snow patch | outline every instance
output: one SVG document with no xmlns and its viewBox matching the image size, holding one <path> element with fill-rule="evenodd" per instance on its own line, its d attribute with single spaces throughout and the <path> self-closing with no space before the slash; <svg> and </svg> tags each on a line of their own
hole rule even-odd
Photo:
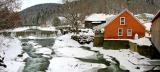
<svg viewBox="0 0 160 72">
<path fill-rule="evenodd" d="M 151 46 L 152 44 L 150 40 L 148 38 L 144 37 L 136 40 L 130 40 L 130 41 L 139 45 L 140 46 Z"/>
<path fill-rule="evenodd" d="M 150 30 L 152 23 L 145 23 L 144 25 L 146 28 L 146 30 L 150 31 Z"/>
<path fill-rule="evenodd" d="M 55 51 L 58 56 L 72 57 L 82 58 L 89 59 L 95 59 L 97 56 L 97 54 L 91 51 L 88 51 L 81 48 L 71 48 L 67 47 L 69 48 L 66 47 L 64 48 L 60 48 L 56 50 Z"/>
<path fill-rule="evenodd" d="M 107 67 L 103 64 L 91 63 L 82 62 L 77 59 L 73 58 L 59 57 L 54 57 L 51 61 L 50 59 L 50 64 L 48 69 L 47 72 L 96 72 L 96 70 Z M 92 69 L 97 69 L 94 71 L 90 70 Z"/>
</svg>

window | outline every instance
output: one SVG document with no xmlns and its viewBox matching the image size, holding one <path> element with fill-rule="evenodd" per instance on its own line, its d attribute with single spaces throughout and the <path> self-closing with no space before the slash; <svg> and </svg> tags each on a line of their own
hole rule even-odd
<svg viewBox="0 0 160 72">
<path fill-rule="evenodd" d="M 127 36 L 132 36 L 132 29 L 127 29 Z"/>
<path fill-rule="evenodd" d="M 125 25 L 125 17 L 120 17 L 120 25 Z"/>
<path fill-rule="evenodd" d="M 118 36 L 123 36 L 123 30 L 124 29 L 120 28 L 118 30 Z"/>
</svg>

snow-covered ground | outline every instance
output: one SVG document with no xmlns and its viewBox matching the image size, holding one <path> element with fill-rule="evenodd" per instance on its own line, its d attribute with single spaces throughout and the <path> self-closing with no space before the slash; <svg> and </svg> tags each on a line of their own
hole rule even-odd
<svg viewBox="0 0 160 72">
<path fill-rule="evenodd" d="M 134 52 L 131 51 L 127 49 L 117 50 L 105 50 L 102 48 L 97 48 L 95 47 L 91 49 L 96 50 L 101 52 L 99 53 L 102 53 L 106 59 L 107 60 L 111 61 L 111 58 L 109 56 L 115 57 L 120 63 L 120 67 L 123 69 L 126 69 L 130 71 L 131 72 L 143 72 L 149 70 L 150 70 L 154 67 L 152 66 L 147 66 L 150 65 L 148 61 L 150 60 L 150 59 L 140 55 L 138 53 Z"/>
<path fill-rule="evenodd" d="M 97 70 L 101 68 L 104 68 L 107 67 L 103 64 L 91 63 L 83 62 L 77 59 L 69 57 L 54 57 L 51 61 L 50 59 L 50 63 L 49 68 L 47 72 L 97 72 Z"/>
<path fill-rule="evenodd" d="M 104 64 L 92 63 L 83 62 L 75 58 L 91 59 L 92 59 L 96 58 L 97 54 L 97 53 L 79 48 L 81 45 L 77 42 L 71 39 L 71 35 L 73 34 L 67 34 L 62 36 L 61 36 L 57 38 L 53 47 L 52 48 L 54 49 L 55 53 L 55 57 L 54 57 L 50 60 L 50 64 L 47 72 L 95 72 L 99 69 L 107 67 Z"/>
<path fill-rule="evenodd" d="M 48 72 L 91 72 L 89 71 L 94 72 L 90 69 L 94 69 L 92 68 L 96 67 L 96 69 L 103 68 L 106 66 L 102 64 L 102 65 L 99 66 L 99 64 L 89 65 L 86 63 L 80 61 L 74 58 L 74 57 L 81 58 L 88 58 L 96 56 L 97 55 L 93 53 L 95 52 L 86 51 L 80 48 L 79 48 L 81 45 L 75 41 L 70 39 L 71 34 L 68 34 L 61 36 L 56 39 L 55 44 L 53 47 L 54 51 L 55 49 L 56 57 L 49 61 L 52 63 L 49 66 Z M 151 66 L 149 62 L 147 62 L 151 60 L 150 59 L 143 56 L 142 56 L 136 52 L 132 52 L 132 51 L 127 49 L 117 50 L 108 50 L 98 47 L 93 47 L 93 46 L 92 42 L 91 44 L 88 44 L 82 45 L 85 46 L 91 47 L 91 49 L 95 51 L 99 51 L 103 55 L 106 60 L 113 62 L 111 57 L 115 57 L 120 63 L 120 68 L 124 69 L 125 70 L 129 70 L 131 72 L 142 72 L 150 70 L 155 66 Z M 89 64 L 91 64 L 90 62 Z"/>
<path fill-rule="evenodd" d="M 129 40 L 130 42 L 135 43 L 140 46 L 151 46 L 152 44 L 150 40 L 148 38 L 144 37 L 142 38 L 133 40 Z"/>
<path fill-rule="evenodd" d="M 27 42 L 27 43 L 32 45 L 34 50 L 31 54 L 32 55 L 38 54 L 42 54 L 42 57 L 45 57 L 50 59 L 50 63 L 48 69 L 45 71 L 50 72 L 98 72 L 96 71 L 103 68 L 107 68 L 107 66 L 105 64 L 99 63 L 85 62 L 78 59 L 78 58 L 87 59 L 92 59 L 96 60 L 97 58 L 98 52 L 103 55 L 104 58 L 108 61 L 114 62 L 112 59 L 113 57 L 118 60 L 120 64 L 120 68 L 124 70 L 128 70 L 131 72 L 143 72 L 149 70 L 150 70 L 155 66 L 152 66 L 149 62 L 151 59 L 145 57 L 140 55 L 137 53 L 127 49 L 115 50 L 107 50 L 100 47 L 93 47 L 93 43 L 80 45 L 77 41 L 71 39 L 71 36 L 74 34 L 67 34 L 65 35 L 60 36 L 57 38 L 56 39 L 54 44 L 52 48 L 44 47 L 42 46 L 33 41 L 31 41 Z M 24 68 L 25 64 L 24 59 L 30 56 L 26 53 L 24 53 L 22 58 L 16 57 L 20 54 L 22 54 L 22 50 L 21 43 L 19 39 L 15 38 L 0 36 L 0 42 L 1 40 L 0 46 L 2 50 L 0 50 L 0 52 L 1 56 L 5 57 L 4 63 L 7 65 L 7 68 L 1 68 L 0 66 L 0 72 L 22 72 Z M 90 49 L 92 50 L 87 50 L 81 47 L 84 46 L 92 48 Z M 141 43 L 148 42 L 147 39 L 143 38 L 144 42 L 141 42 Z M 137 39 L 135 42 L 136 42 L 140 43 Z M 53 53 L 54 51 L 54 55 Z"/>
<path fill-rule="evenodd" d="M 4 56 L 4 64 L 8 65 L 7 66 L 6 68 L 0 69 L 0 72 L 1 72 L 1 70 L 5 72 L 5 71 L 8 72 L 21 72 L 23 68 L 24 64 L 24 62 L 17 60 L 18 53 L 19 54 L 21 54 L 22 50 L 21 43 L 17 38 L 10 38 L 8 37 L 0 36 L 0 53 L 3 58 Z"/>
</svg>

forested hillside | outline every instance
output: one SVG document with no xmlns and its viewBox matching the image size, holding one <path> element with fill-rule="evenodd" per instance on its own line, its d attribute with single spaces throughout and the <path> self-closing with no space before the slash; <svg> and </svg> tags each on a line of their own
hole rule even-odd
<svg viewBox="0 0 160 72">
<path fill-rule="evenodd" d="M 95 13 L 100 13 L 113 14 L 117 14 L 123 10 L 127 8 L 128 9 L 135 14 L 148 13 L 155 14 L 160 8 L 160 0 L 73 0 L 68 4 L 72 4 L 72 7 L 82 7 L 84 8 L 79 9 L 79 13 L 84 12 L 86 11 L 85 8 L 89 8 L 87 10 L 88 11 L 86 15 L 88 14 Z M 40 25 L 48 23 L 46 22 L 51 22 L 53 20 L 54 16 L 58 17 L 57 14 L 64 15 L 65 15 L 68 10 L 63 9 L 63 12 L 58 10 L 62 8 L 62 7 L 65 8 L 65 6 L 63 6 L 63 4 L 47 3 L 49 4 L 42 4 L 34 6 L 33 6 L 22 11 L 21 10 L 22 21 L 22 25 Z M 79 3 L 80 4 L 76 4 L 75 1 L 78 1 Z M 64 0 L 64 5 L 65 3 L 66 0 Z"/>
<path fill-rule="evenodd" d="M 48 4 L 41 4 L 33 6 L 24 10 L 20 12 L 21 14 L 22 21 L 22 25 L 26 25 L 24 26 L 29 25 L 39 25 L 46 24 L 46 21 L 50 20 L 50 19 L 54 17 L 52 16 L 56 14 L 56 12 L 55 11 L 58 6 L 60 6 L 60 4 L 50 3 L 46 3 Z"/>
</svg>

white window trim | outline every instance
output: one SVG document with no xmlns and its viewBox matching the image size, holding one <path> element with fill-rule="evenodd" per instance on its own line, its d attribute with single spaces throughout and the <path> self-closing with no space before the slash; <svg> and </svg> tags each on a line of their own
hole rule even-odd
<svg viewBox="0 0 160 72">
<path fill-rule="evenodd" d="M 123 36 L 123 28 L 118 28 L 118 36 Z M 122 29 L 122 35 L 119 35 L 119 29 Z"/>
<path fill-rule="evenodd" d="M 125 20 L 126 22 L 125 18 L 126 17 L 120 17 L 120 25 L 125 25 Z M 121 19 L 124 18 L 124 24 L 121 24 Z"/>
<path fill-rule="evenodd" d="M 133 30 L 131 29 L 127 29 L 127 36 L 132 36 L 133 34 Z M 129 35 L 129 30 L 131 30 L 131 35 Z"/>
</svg>

